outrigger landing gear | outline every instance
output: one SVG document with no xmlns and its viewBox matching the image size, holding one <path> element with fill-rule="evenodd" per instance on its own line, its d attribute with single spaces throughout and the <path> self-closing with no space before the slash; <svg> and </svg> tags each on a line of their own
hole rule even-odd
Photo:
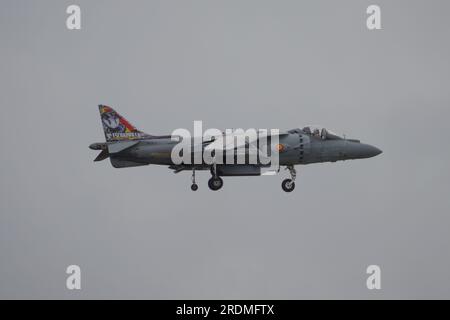
<svg viewBox="0 0 450 320">
<path fill-rule="evenodd" d="M 197 191 L 198 189 L 198 185 L 196 184 L 195 177 L 195 168 L 193 168 L 192 173 L 192 178 L 191 176 L 192 181 L 191 190 L 193 191 Z"/>
<path fill-rule="evenodd" d="M 295 166 L 290 165 L 286 167 L 289 171 L 291 176 L 291 179 L 287 179 L 283 180 L 282 185 L 282 189 L 286 192 L 292 192 L 295 188 L 296 171 L 294 167 Z"/>
<path fill-rule="evenodd" d="M 223 186 L 223 180 L 217 175 L 216 164 L 214 163 L 211 169 L 212 177 L 209 179 L 208 184 L 209 188 L 214 191 L 216 191 L 222 188 Z"/>
</svg>

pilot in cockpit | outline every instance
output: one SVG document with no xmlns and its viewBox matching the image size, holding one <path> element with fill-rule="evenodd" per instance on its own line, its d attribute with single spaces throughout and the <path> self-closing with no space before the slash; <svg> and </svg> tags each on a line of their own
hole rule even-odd
<svg viewBox="0 0 450 320">
<path fill-rule="evenodd" d="M 311 132 L 309 127 L 305 127 L 302 129 L 307 135 L 311 135 Z"/>
<path fill-rule="evenodd" d="M 321 138 L 322 140 L 341 139 L 342 139 L 342 137 L 336 134 L 331 131 L 319 126 L 307 126 L 302 129 L 302 131 L 306 134 L 317 138 Z"/>
<path fill-rule="evenodd" d="M 313 132 L 313 136 L 318 137 L 320 137 L 320 132 L 318 128 L 315 128 Z"/>
</svg>

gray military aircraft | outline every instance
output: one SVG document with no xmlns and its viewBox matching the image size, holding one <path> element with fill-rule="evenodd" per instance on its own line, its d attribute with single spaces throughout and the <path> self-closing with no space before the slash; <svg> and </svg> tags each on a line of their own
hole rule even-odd
<svg viewBox="0 0 450 320">
<path fill-rule="evenodd" d="M 210 170 L 212 176 L 207 183 L 210 189 L 216 191 L 222 188 L 223 184 L 222 176 L 258 176 L 264 174 L 263 169 L 268 166 L 260 163 L 254 164 L 219 164 L 213 163 L 189 164 L 185 163 L 175 164 L 171 156 L 173 148 L 180 142 L 171 135 L 159 136 L 150 135 L 138 130 L 112 108 L 104 105 L 99 105 L 100 114 L 103 126 L 106 142 L 94 143 L 89 146 L 92 150 L 102 150 L 94 161 L 100 161 L 109 158 L 114 168 L 118 168 L 142 166 L 151 164 L 166 165 L 176 173 L 186 170 L 192 171 L 192 182 L 191 189 L 195 192 L 198 188 L 195 179 L 195 170 Z M 278 134 L 277 150 L 279 154 L 278 165 L 277 173 L 281 166 L 285 166 L 289 171 L 291 178 L 282 181 L 282 189 L 286 192 L 292 192 L 295 187 L 296 171 L 294 166 L 314 163 L 331 162 L 346 160 L 370 158 L 380 154 L 381 150 L 368 144 L 363 144 L 358 140 L 342 137 L 326 129 L 315 126 L 307 126 L 301 129 L 294 129 Z M 202 142 L 203 149 L 215 142 L 213 138 Z"/>
</svg>

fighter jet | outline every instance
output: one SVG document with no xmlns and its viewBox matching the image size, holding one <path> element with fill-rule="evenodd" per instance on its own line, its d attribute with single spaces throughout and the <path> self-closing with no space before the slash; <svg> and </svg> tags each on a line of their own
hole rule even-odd
<svg viewBox="0 0 450 320">
<path fill-rule="evenodd" d="M 255 163 L 237 163 L 229 164 L 224 161 L 203 162 L 199 163 L 188 161 L 176 164 L 173 159 L 173 153 L 174 149 L 183 137 L 171 135 L 155 136 L 140 131 L 112 108 L 104 105 L 99 105 L 100 115 L 106 140 L 106 142 L 93 143 L 89 147 L 93 150 L 102 150 L 94 161 L 101 161 L 109 158 L 113 167 L 120 168 L 141 166 L 153 164 L 167 166 L 176 173 L 183 171 L 192 171 L 192 178 L 191 190 L 196 191 L 198 187 L 196 180 L 196 170 L 208 170 L 212 173 L 207 185 L 211 190 L 216 191 L 223 188 L 223 176 L 257 176 L 279 172 L 281 167 L 285 167 L 289 172 L 290 178 L 283 180 L 281 185 L 284 192 L 291 192 L 295 189 L 296 171 L 295 166 L 308 164 L 370 158 L 378 155 L 383 152 L 375 146 L 363 143 L 355 139 L 347 139 L 319 126 L 306 126 L 301 129 L 297 128 L 276 134 L 276 138 L 269 134 L 264 137 L 269 140 L 277 138 L 276 150 L 278 163 L 276 168 L 268 171 L 263 170 L 272 165 L 259 161 Z M 200 147 L 202 151 L 217 145 L 218 140 L 214 137 L 201 142 Z M 243 146 L 237 146 L 233 148 L 226 148 L 225 153 L 230 152 L 234 153 L 233 157 L 237 157 L 238 149 Z M 250 141 L 246 140 L 244 147 L 248 147 Z M 191 150 L 194 158 L 194 146 Z M 253 141 L 258 145 L 259 141 Z"/>
</svg>

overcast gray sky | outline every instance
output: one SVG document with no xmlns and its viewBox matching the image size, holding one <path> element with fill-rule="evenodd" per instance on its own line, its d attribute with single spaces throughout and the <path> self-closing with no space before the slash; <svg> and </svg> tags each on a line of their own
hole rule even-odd
<svg viewBox="0 0 450 320">
<path fill-rule="evenodd" d="M 212 299 L 389 298 L 450 298 L 450 204 L 449 143 L 450 89 L 449 1 L 324 1 L 208 0 L 170 1 L 48 1 L 2 0 L 0 14 L 1 161 L 0 242 L 0 298 L 208 298 Z M 190 192 L 190 173 L 174 174 L 165 167 L 154 166 L 117 170 L 108 161 L 93 163 L 96 154 L 87 145 L 104 140 L 97 104 L 110 104 L 141 130 L 154 134 L 167 134 L 178 128 L 192 129 L 194 120 L 202 120 L 208 128 L 294 128 L 317 122 L 336 132 L 380 147 L 384 154 L 372 159 L 299 167 L 296 191 L 286 195 L 279 186 L 286 172 L 270 177 L 226 178 L 223 190 L 212 193 L 207 187 L 208 173 L 198 174 L 199 192 Z M 82 291 L 70 291 L 65 288 L 65 268 L 74 263 L 82 268 Z M 370 31 L 366 28 L 366 6 L 376 2 L 382 9 L 382 30 Z M 76 2 L 82 9 L 82 30 L 66 30 L 66 7 Z M 366 266 L 377 263 L 382 269 L 382 290 L 366 289 Z"/>
</svg>

